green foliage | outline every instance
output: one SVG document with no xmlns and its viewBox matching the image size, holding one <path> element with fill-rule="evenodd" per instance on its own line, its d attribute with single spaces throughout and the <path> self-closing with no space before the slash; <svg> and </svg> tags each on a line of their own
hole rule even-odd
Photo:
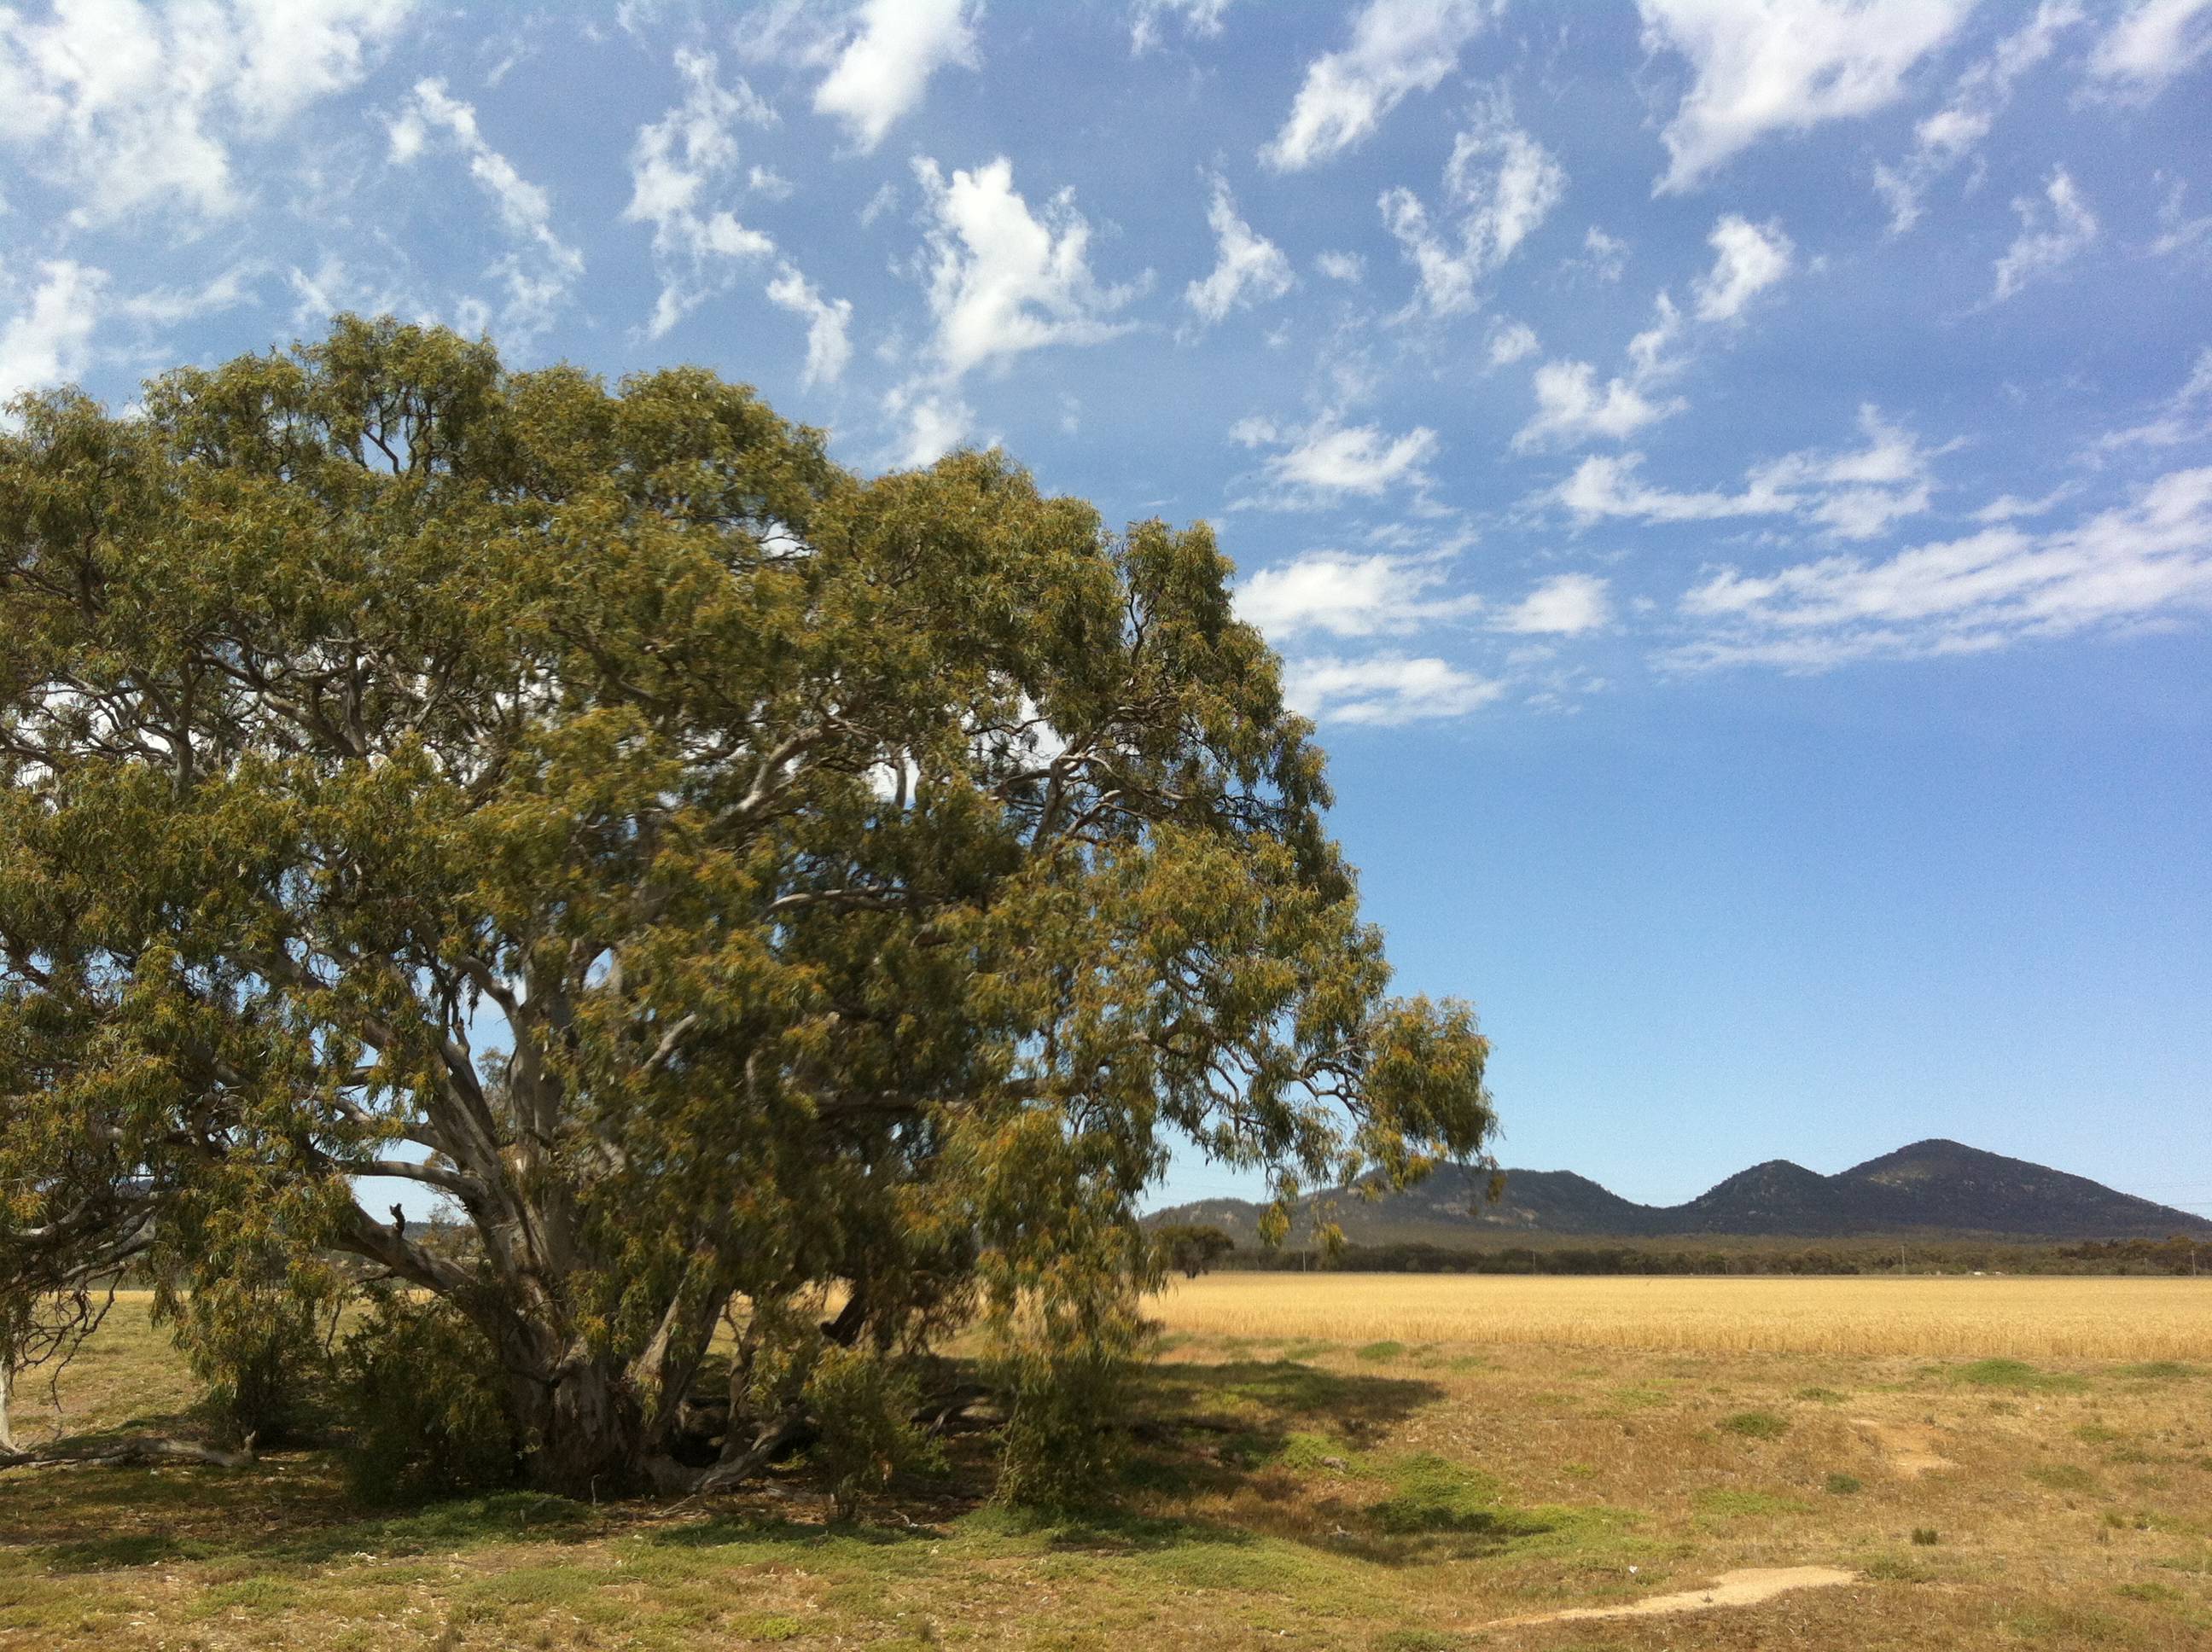
<svg viewBox="0 0 2212 1652">
<path fill-rule="evenodd" d="M 632 1485 L 667 1437 L 725 1304 L 781 1312 L 842 1297 L 841 1345 L 904 1350 L 978 1317 L 1031 1339 L 1086 1392 L 1135 1345 L 1121 1322 L 1160 1267 L 1137 1210 L 1173 1143 L 1270 1175 L 1278 1193 L 1368 1174 L 1397 1186 L 1488 1142 L 1487 1047 L 1464 1005 L 1401 999 L 1325 818 L 1323 762 L 1260 634 L 1235 618 L 1229 565 L 1205 526 L 1108 529 L 1088 504 L 1048 495 L 1003 454 L 956 453 L 929 470 L 863 480 L 739 386 L 684 367 L 605 385 L 569 367 L 510 373 L 489 347 L 437 329 L 342 317 L 319 343 L 159 379 L 127 418 L 66 393 L 19 401 L 0 444 L 0 1324 L 16 1305 L 128 1263 L 198 1290 L 273 1249 L 289 1272 L 337 1252 L 450 1305 L 499 1351 L 530 1472 L 548 1487 Z M 364 1174 L 406 1175 L 452 1196 L 468 1229 L 456 1247 L 355 1201 Z M 1032 1372 L 1009 1442 L 1094 1449 Z"/>
<path fill-rule="evenodd" d="M 826 1470 L 838 1518 L 852 1519 L 863 1495 L 881 1491 L 900 1472 L 942 1468 L 944 1456 L 937 1443 L 911 1421 L 920 1397 L 911 1375 L 872 1352 L 832 1346 L 821 1352 L 805 1386 L 805 1397 L 821 1432 L 811 1456 Z"/>
<path fill-rule="evenodd" d="M 1844 1496 L 1856 1495 L 1863 1489 L 1863 1483 L 1856 1477 L 1847 1473 L 1832 1472 L 1826 1477 L 1825 1488 L 1831 1495 Z"/>
<path fill-rule="evenodd" d="M 204 1246 L 185 1289 L 174 1279 L 164 1280 L 155 1298 L 154 1321 L 169 1325 L 195 1376 L 206 1385 L 206 1400 L 221 1435 L 230 1443 L 278 1448 L 299 1443 L 313 1433 L 326 1401 L 331 1371 L 331 1351 L 344 1297 L 343 1281 L 311 1259 L 295 1260 L 255 1231 L 250 1223 L 226 1224 L 228 1242 Z"/>
<path fill-rule="evenodd" d="M 523 1443 L 509 1408 L 495 1353 L 468 1320 L 447 1304 L 390 1291 L 376 1293 L 360 1325 L 343 1339 L 341 1364 L 343 1399 L 354 1430 L 346 1463 L 350 1490 L 362 1502 L 380 1504 L 484 1490 L 512 1482 Z"/>
</svg>

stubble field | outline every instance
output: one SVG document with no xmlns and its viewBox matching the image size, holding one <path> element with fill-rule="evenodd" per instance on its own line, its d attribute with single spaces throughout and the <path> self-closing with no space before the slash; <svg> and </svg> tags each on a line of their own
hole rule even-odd
<svg viewBox="0 0 2212 1652">
<path fill-rule="evenodd" d="M 902 1485 L 851 1527 L 833 1527 L 803 1461 L 749 1496 L 686 1503 L 580 1505 L 518 1492 L 397 1512 L 349 1507 L 327 1453 L 272 1454 L 249 1468 L 51 1468 L 0 1475 L 0 1647 L 232 1648 L 1176 1647 L 1652 1652 L 1666 1648 L 1964 1652 L 2016 1649 L 2212 1649 L 2212 1280 L 1650 1280 L 1234 1275 L 1181 1284 L 1158 1302 L 1164 1346 L 1138 1391 L 1132 1452 L 1112 1515 L 1037 1524 L 990 1504 L 987 1437 L 957 1440 L 945 1478 Z M 68 1430 L 188 1426 L 189 1381 L 129 1303 L 58 1388 Z M 52 1425 L 50 1397 L 33 1386 L 18 1399 L 26 1433 Z M 1723 1580 L 1751 1573 L 1741 1605 Z"/>
</svg>

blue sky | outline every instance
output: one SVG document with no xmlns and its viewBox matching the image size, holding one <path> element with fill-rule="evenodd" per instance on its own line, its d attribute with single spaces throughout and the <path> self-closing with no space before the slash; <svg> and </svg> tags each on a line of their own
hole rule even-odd
<svg viewBox="0 0 2212 1652">
<path fill-rule="evenodd" d="M 318 334 L 333 310 L 388 311 L 490 333 L 517 366 L 571 359 L 609 375 L 686 360 L 750 382 L 863 471 L 927 462 L 955 444 L 995 442 L 1108 517 L 1212 520 L 1334 760 L 1338 822 L 1409 988 L 1473 998 L 1492 1037 L 1508 1163 L 1582 1169 L 1634 1198 L 1671 1201 L 1773 1155 L 1830 1171 L 1923 1135 L 1946 1134 L 2212 1212 L 2212 0 L 1674 0 L 1272 5 L 1259 0 L 929 0 L 503 9 L 374 0 L 91 1 L 0 9 L 0 394 L 70 380 L 122 404 L 148 373 Z M 1231 1178 L 1181 1164 L 1170 1196 L 1229 1191 Z"/>
</svg>

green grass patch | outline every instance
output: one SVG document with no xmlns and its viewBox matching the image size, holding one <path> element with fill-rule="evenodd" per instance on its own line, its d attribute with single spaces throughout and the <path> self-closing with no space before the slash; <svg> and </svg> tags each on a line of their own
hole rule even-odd
<svg viewBox="0 0 2212 1652">
<path fill-rule="evenodd" d="M 2117 1368 L 2113 1375 L 2134 1380 L 2160 1382 L 2191 1380 L 2203 1375 L 2200 1368 L 2185 1363 L 2169 1360 L 2162 1360 L 2128 1364 Z"/>
<path fill-rule="evenodd" d="M 1827 1474 L 1825 1480 L 1825 1489 L 1830 1494 L 1838 1496 L 1850 1496 L 1858 1494 L 1863 1488 L 1863 1483 L 1856 1476 L 1838 1472 Z"/>
<path fill-rule="evenodd" d="M 1796 1398 L 1802 1401 L 1830 1405 L 1844 1404 L 1845 1395 L 1826 1387 L 1811 1386 L 1797 1389 Z"/>
<path fill-rule="evenodd" d="M 2076 1465 L 2062 1463 L 2036 1466 L 2026 1471 L 2027 1478 L 2052 1491 L 2067 1493 L 2093 1493 L 2100 1490 L 2098 1481 L 2088 1471 Z"/>
<path fill-rule="evenodd" d="M 2077 1376 L 2045 1371 L 2025 1362 L 2010 1358 L 1989 1358 L 1961 1366 L 1943 1368 L 1943 1375 L 1951 1381 L 1987 1389 L 2025 1392 L 2077 1393 L 2087 1389 L 2087 1381 Z"/>
<path fill-rule="evenodd" d="M 1725 1418 L 1718 1425 L 1723 1430 L 1747 1438 L 1763 1440 L 1778 1439 L 1789 1431 L 1790 1424 L 1785 1418 L 1770 1412 L 1754 1410 L 1735 1413 Z"/>
<path fill-rule="evenodd" d="M 1405 1345 L 1399 1341 L 1385 1339 L 1362 1345 L 1354 1351 L 1356 1357 L 1368 1362 L 1385 1362 L 1396 1360 L 1406 1353 Z"/>
<path fill-rule="evenodd" d="M 1808 1512 L 1810 1506 L 1802 1502 L 1763 1492 L 1717 1488 L 1698 1491 L 1692 1495 L 1692 1506 L 1699 1515 L 1717 1519 L 1769 1518 Z"/>
</svg>

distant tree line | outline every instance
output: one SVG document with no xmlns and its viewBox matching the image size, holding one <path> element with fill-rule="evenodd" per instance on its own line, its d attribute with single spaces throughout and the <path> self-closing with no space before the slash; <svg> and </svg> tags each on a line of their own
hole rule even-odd
<svg viewBox="0 0 2212 1652">
<path fill-rule="evenodd" d="M 1311 1249 L 1254 1249 L 1223 1254 L 1211 1266 L 1224 1271 L 1321 1271 L 1474 1274 L 1773 1276 L 1983 1273 L 2212 1275 L 2212 1242 L 2176 1235 L 2164 1239 L 2129 1239 L 2053 1244 L 1945 1241 L 1923 1243 L 1874 1238 L 1838 1245 L 1802 1246 L 1782 1244 L 1699 1249 L 1634 1243 L 1463 1248 L 1416 1242 L 1346 1246 L 1334 1254 Z"/>
</svg>

